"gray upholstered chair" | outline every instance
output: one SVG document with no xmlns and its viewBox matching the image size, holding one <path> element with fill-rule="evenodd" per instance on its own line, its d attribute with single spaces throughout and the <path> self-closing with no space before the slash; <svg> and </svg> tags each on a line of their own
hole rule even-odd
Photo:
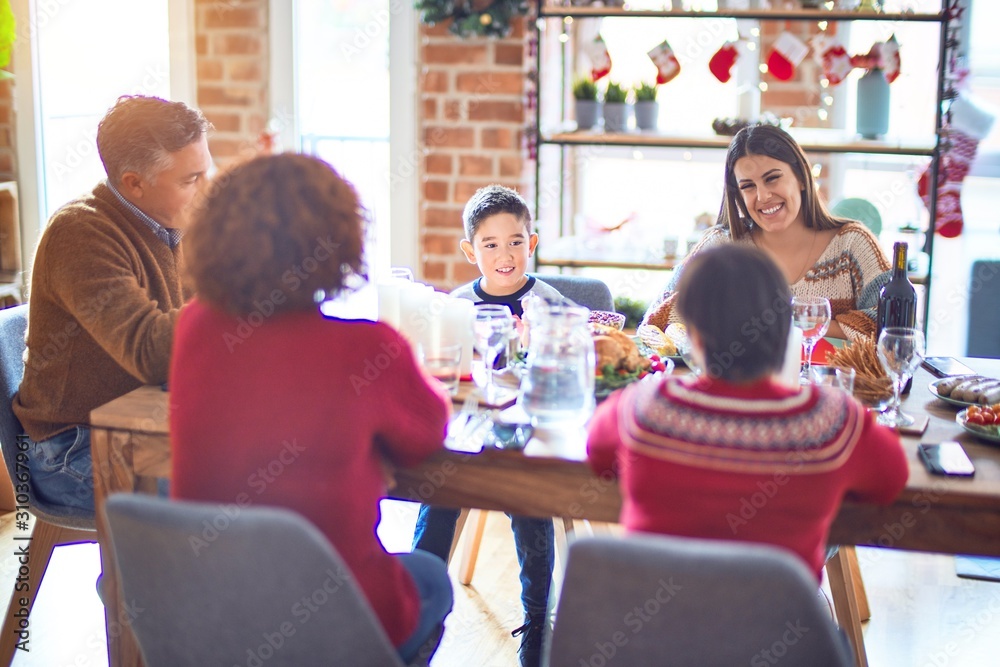
<svg viewBox="0 0 1000 667">
<path fill-rule="evenodd" d="M 567 274 L 536 274 L 537 278 L 545 282 L 557 290 L 565 297 L 591 310 L 614 311 L 614 305 L 612 295 L 607 285 L 599 279 Z"/>
<path fill-rule="evenodd" d="M 730 665 L 783 664 L 816 667 L 846 667 L 853 664 L 849 646 L 831 621 L 826 606 L 820 601 L 816 579 L 793 554 L 764 545 L 678 538 L 655 535 L 634 535 L 623 538 L 594 538 L 578 540 L 571 545 L 553 632 L 548 641 L 550 667 L 577 667 L 582 664 L 623 665 Z"/>
<path fill-rule="evenodd" d="M 1000 260 L 977 260 L 972 265 L 969 285 L 968 312 L 967 355 L 973 357 L 1000 358 Z"/>
<path fill-rule="evenodd" d="M 298 513 L 275 507 L 243 507 L 179 501 L 141 495 L 114 494 L 105 505 L 124 598 L 143 611 L 131 622 L 147 667 L 199 667 L 205 665 L 262 664 L 272 667 L 307 667 L 311 665 L 343 665 L 381 667 L 402 666 L 402 662 L 339 554 L 316 528 Z"/>
<path fill-rule="evenodd" d="M 13 481 L 19 504 L 26 504 L 35 519 L 31 535 L 31 566 L 27 591 L 13 591 L 3 626 L 0 642 L 0 664 L 11 664 L 18 639 L 15 631 L 19 620 L 12 615 L 16 607 L 21 608 L 20 598 L 26 598 L 29 613 L 41 584 L 53 550 L 56 546 L 96 541 L 96 530 L 93 512 L 48 504 L 36 497 L 30 484 L 17 483 L 18 473 L 25 471 L 27 450 L 19 451 L 19 442 L 23 442 L 23 429 L 12 409 L 12 400 L 19 387 L 23 374 L 28 305 L 20 305 L 0 311 L 0 442 L 7 471 Z"/>
</svg>

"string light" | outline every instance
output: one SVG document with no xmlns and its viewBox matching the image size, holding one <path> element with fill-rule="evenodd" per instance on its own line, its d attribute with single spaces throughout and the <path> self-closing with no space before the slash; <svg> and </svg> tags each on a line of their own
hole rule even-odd
<svg viewBox="0 0 1000 667">
<path fill-rule="evenodd" d="M 761 92 L 765 92 L 768 90 L 768 86 L 766 82 L 761 82 L 758 84 L 758 88 L 759 88 Z"/>
<path fill-rule="evenodd" d="M 768 65 L 765 63 L 761 63 L 759 66 L 759 71 L 762 73 L 767 73 L 768 71 Z"/>
<path fill-rule="evenodd" d="M 559 41 L 563 43 L 565 43 L 569 41 L 569 36 L 568 34 L 564 32 L 559 35 Z"/>
<path fill-rule="evenodd" d="M 819 118 L 824 121 L 827 120 L 828 116 L 829 115 L 827 110 L 825 109 L 819 109 L 817 113 Z"/>
</svg>

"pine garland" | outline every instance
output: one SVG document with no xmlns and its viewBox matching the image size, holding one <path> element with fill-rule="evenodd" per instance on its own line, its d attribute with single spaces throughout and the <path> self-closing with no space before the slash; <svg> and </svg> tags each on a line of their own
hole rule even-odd
<svg viewBox="0 0 1000 667">
<path fill-rule="evenodd" d="M 511 31 L 511 19 L 527 12 L 527 0 L 493 0 L 487 3 L 470 0 L 416 0 L 415 7 L 421 14 L 420 18 L 423 23 L 430 25 L 451 19 L 452 23 L 449 29 L 452 33 L 464 38 L 472 36 L 495 37 L 506 37 Z M 483 9 L 476 9 L 477 3 Z"/>
</svg>

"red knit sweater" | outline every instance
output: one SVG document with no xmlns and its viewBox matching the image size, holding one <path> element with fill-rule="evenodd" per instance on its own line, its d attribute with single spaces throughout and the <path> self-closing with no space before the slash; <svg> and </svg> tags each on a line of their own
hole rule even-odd
<svg viewBox="0 0 1000 667">
<path fill-rule="evenodd" d="M 838 390 L 815 387 L 802 392 L 766 380 L 743 387 L 713 379 L 668 378 L 640 382 L 612 395 L 598 408 L 589 426 L 588 453 L 592 468 L 601 475 L 618 474 L 623 501 L 621 520 L 628 530 L 696 537 L 770 543 L 797 553 L 820 578 L 829 528 L 845 495 L 876 503 L 888 503 L 903 489 L 909 472 L 906 457 L 895 432 L 876 424 L 873 415 Z"/>
<path fill-rule="evenodd" d="M 393 643 L 398 646 L 414 632 L 419 612 L 419 596 L 406 570 L 385 552 L 374 531 L 379 520 L 378 502 L 386 490 L 380 462 L 384 458 L 401 467 L 415 464 L 442 447 L 450 404 L 446 396 L 425 380 L 407 343 L 392 329 L 380 323 L 325 320 L 319 313 L 279 313 L 268 318 L 232 317 L 195 300 L 180 312 L 171 369 L 170 424 L 173 458 L 172 496 L 208 502 L 282 506 L 300 512 L 331 540 L 352 572 Z"/>
</svg>

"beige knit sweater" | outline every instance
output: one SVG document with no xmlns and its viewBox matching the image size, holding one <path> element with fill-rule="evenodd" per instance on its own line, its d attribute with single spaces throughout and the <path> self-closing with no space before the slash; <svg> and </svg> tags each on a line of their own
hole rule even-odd
<svg viewBox="0 0 1000 667">
<path fill-rule="evenodd" d="M 127 211 L 103 182 L 92 193 L 61 208 L 52 218 L 38 245 L 31 280 L 25 373 L 12 407 L 29 436 L 38 442 L 76 425 L 89 425 L 89 411 L 144 384 L 166 382 L 174 327 L 179 309 L 187 297 L 182 287 L 180 246 L 172 250 L 141 221 Z"/>
<path fill-rule="evenodd" d="M 833 317 L 841 326 L 850 340 L 874 337 L 879 290 L 891 278 L 891 267 L 877 239 L 863 224 L 852 222 L 840 228 L 817 261 L 802 278 L 789 287 L 794 296 L 823 296 L 830 300 Z M 675 273 L 667 288 L 646 312 L 643 323 L 653 324 L 663 329 L 671 323 L 681 321 L 674 309 L 675 288 L 683 269 L 683 264 Z M 727 227 L 717 226 L 710 229 L 692 251 L 691 255 L 720 244 L 732 242 Z M 735 242 L 749 246 L 754 245 L 750 234 Z"/>
</svg>

